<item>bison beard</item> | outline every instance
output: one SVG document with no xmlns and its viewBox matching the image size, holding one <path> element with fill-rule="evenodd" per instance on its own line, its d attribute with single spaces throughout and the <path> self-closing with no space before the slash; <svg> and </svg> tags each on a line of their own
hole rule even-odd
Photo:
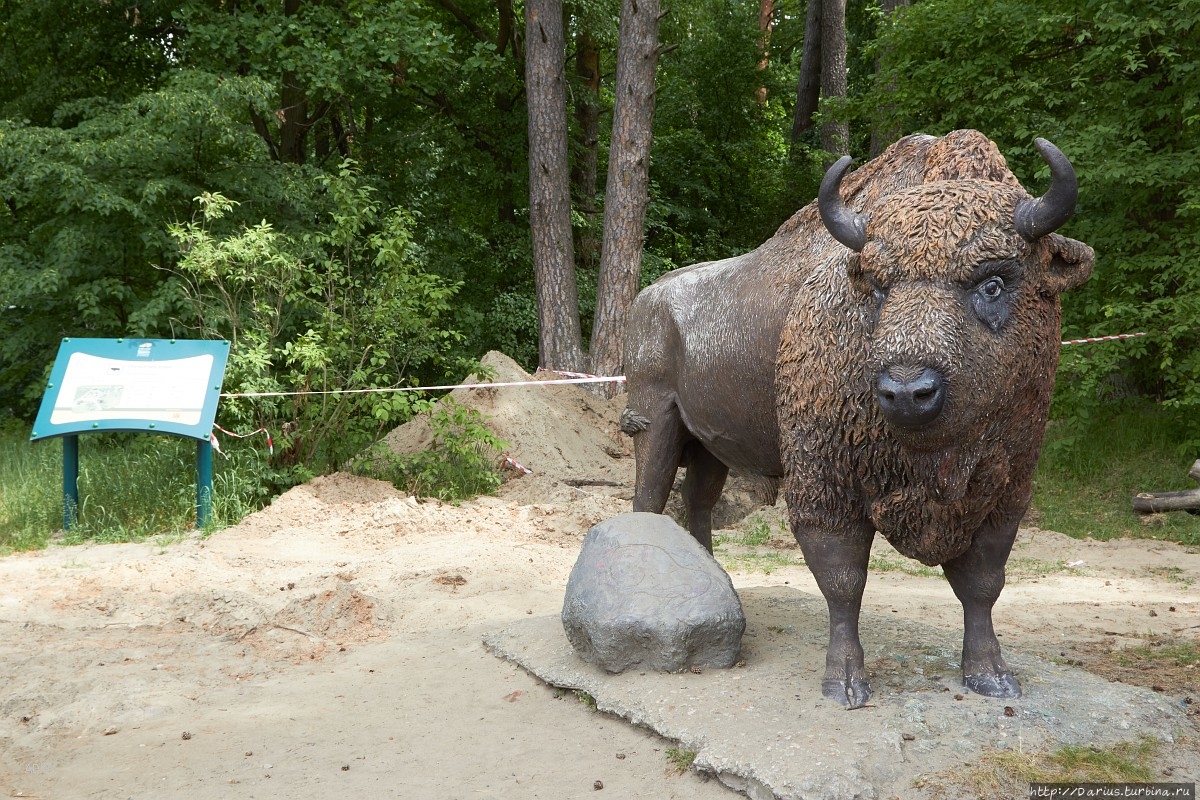
<svg viewBox="0 0 1200 800">
<path fill-rule="evenodd" d="M 1090 247 L 1052 232 L 1071 215 L 1076 195 L 1074 172 L 1063 154 L 1041 139 L 1036 145 L 1051 166 L 1052 187 L 1039 199 L 1023 191 L 993 143 L 976 131 L 956 131 L 944 137 L 909 136 L 846 178 L 847 158 L 830 169 L 817 202 L 801 210 L 753 253 L 670 272 L 640 294 L 632 308 L 625 360 L 637 470 L 634 510 L 661 513 L 679 466 L 688 468 L 682 492 L 692 535 L 711 550 L 711 512 L 730 468 L 783 479 L 792 530 L 827 601 L 831 626 L 823 693 L 852 708 L 864 705 L 871 695 L 857 626 L 872 539 L 878 530 L 903 554 L 942 568 L 964 610 L 963 679 L 969 689 L 993 697 L 1019 697 L 1020 687 L 1004 662 L 992 625 L 992 608 L 1004 584 L 1004 569 L 1019 521 L 1029 505 L 1031 482 L 1046 422 L 1058 356 L 1060 293 L 1087 280 L 1095 257 Z"/>
</svg>

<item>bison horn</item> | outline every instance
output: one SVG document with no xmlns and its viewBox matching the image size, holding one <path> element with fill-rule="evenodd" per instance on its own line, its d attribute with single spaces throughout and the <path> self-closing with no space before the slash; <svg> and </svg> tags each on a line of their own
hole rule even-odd
<svg viewBox="0 0 1200 800">
<path fill-rule="evenodd" d="M 1068 220 L 1074 211 L 1078 193 L 1078 183 L 1074 169 L 1065 155 L 1050 142 L 1042 138 L 1037 138 L 1034 145 L 1051 169 L 1051 185 L 1044 196 L 1037 198 L 1026 198 L 1019 202 L 1014 213 L 1015 227 L 1022 237 L 1031 242 L 1056 230 Z"/>
<path fill-rule="evenodd" d="M 866 243 L 866 217 L 851 211 L 843 202 L 840 193 L 841 182 L 852 161 L 851 156 L 842 156 L 827 172 L 822 181 L 818 195 L 818 209 L 824 226 L 835 239 L 847 247 L 855 251 L 861 251 Z"/>
</svg>

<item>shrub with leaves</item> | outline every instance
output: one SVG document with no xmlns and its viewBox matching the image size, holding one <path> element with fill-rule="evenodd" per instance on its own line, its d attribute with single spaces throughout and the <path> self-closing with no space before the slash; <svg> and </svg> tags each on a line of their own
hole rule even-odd
<svg viewBox="0 0 1200 800">
<path fill-rule="evenodd" d="M 358 474 L 390 481 L 396 487 L 414 495 L 435 497 L 449 501 L 465 499 L 494 491 L 502 483 L 501 470 L 502 454 L 507 445 L 488 428 L 480 412 L 447 398 L 434 405 L 421 400 L 433 432 L 432 444 L 426 450 L 412 454 L 395 454 L 380 443 L 355 463 L 353 469 Z"/>
<path fill-rule="evenodd" d="M 272 480 L 282 485 L 337 466 L 376 439 L 383 430 L 411 416 L 414 407 L 408 393 L 380 391 L 405 386 L 412 372 L 420 367 L 447 366 L 443 357 L 458 335 L 440 325 L 458 286 L 426 271 L 412 238 L 413 218 L 400 208 L 383 208 L 372 191 L 346 163 L 338 173 L 321 178 L 331 206 L 325 224 L 295 236 L 284 233 L 267 222 L 220 231 L 235 204 L 219 194 L 200 195 L 198 219 L 169 228 L 181 254 L 174 280 L 196 315 L 181 322 L 201 338 L 227 338 L 232 344 L 224 389 L 233 396 L 222 403 L 219 422 L 246 429 L 265 427 L 278 435 Z M 280 395 L 237 397 L 262 392 Z"/>
</svg>

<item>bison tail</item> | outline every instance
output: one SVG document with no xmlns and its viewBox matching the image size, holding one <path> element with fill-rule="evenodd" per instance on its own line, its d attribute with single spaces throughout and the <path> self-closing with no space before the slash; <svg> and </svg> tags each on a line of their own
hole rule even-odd
<svg viewBox="0 0 1200 800">
<path fill-rule="evenodd" d="M 650 425 L 650 419 L 628 407 L 621 412 L 619 423 L 620 430 L 624 433 L 631 436 L 646 430 Z"/>
</svg>

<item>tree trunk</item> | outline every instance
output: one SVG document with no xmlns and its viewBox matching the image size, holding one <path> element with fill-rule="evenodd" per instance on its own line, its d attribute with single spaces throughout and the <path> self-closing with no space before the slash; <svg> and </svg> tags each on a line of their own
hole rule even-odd
<svg viewBox="0 0 1200 800">
<path fill-rule="evenodd" d="M 821 84 L 821 18 L 822 0 L 808 0 L 800 70 L 791 136 L 793 146 L 797 143 L 804 132 L 811 128 L 819 103 Z"/>
<path fill-rule="evenodd" d="M 760 40 L 759 38 L 760 58 L 757 68 L 761 71 L 765 71 L 769 64 L 769 49 L 770 39 L 773 27 L 774 13 L 774 0 L 760 0 L 759 20 Z M 767 98 L 767 89 L 764 85 L 756 90 L 756 100 L 761 105 L 765 105 Z"/>
<path fill-rule="evenodd" d="M 585 221 L 576 239 L 576 254 L 580 268 L 590 273 L 596 268 L 600 253 L 600 242 L 597 232 L 596 220 L 598 213 L 596 198 L 598 183 L 598 150 L 600 111 L 599 95 L 600 83 L 600 51 L 597 43 L 588 30 L 581 30 L 576 38 L 576 72 L 582 86 L 575 103 L 575 114 L 578 132 L 574 150 L 575 155 L 572 170 L 572 181 L 579 211 Z"/>
<path fill-rule="evenodd" d="M 847 94 L 846 39 L 845 0 L 823 0 L 821 15 L 821 92 L 824 102 L 836 98 L 844 98 Z M 833 161 L 849 152 L 849 137 L 848 122 L 827 118 L 821 125 L 821 147 L 831 155 Z M 828 111 L 823 109 L 827 116 Z"/>
<path fill-rule="evenodd" d="M 279 113 L 280 131 L 278 150 L 279 159 L 286 163 L 303 164 L 306 160 L 307 135 L 308 131 L 308 107 L 306 89 L 300 82 L 294 71 L 285 71 L 282 75 L 280 98 L 281 106 Z M 284 12 L 286 17 L 292 17 L 299 13 L 301 0 L 284 0 Z M 289 34 L 284 41 L 290 45 L 296 45 L 296 38 Z"/>
<path fill-rule="evenodd" d="M 627 313 L 639 287 L 645 219 L 648 202 L 648 175 L 655 93 L 655 77 L 658 55 L 659 0 L 621 0 L 613 125 L 606 190 L 603 242 L 591 347 L 592 371 L 604 375 L 616 375 L 621 373 Z M 617 384 L 605 384 L 609 396 L 618 392 Z"/>
<path fill-rule="evenodd" d="M 903 129 L 888 118 L 893 108 L 893 104 L 889 102 L 882 104 L 878 110 L 879 116 L 887 120 L 883 122 L 877 120 L 871 127 L 870 157 L 874 158 L 903 134 Z M 885 26 L 894 22 L 894 15 L 898 8 L 910 6 L 910 0 L 882 0 L 882 9 Z M 884 55 L 880 53 L 875 62 L 876 73 L 880 71 Z M 897 87 L 894 81 L 888 84 L 886 88 L 887 92 L 894 92 Z"/>
<path fill-rule="evenodd" d="M 569 187 L 565 81 L 565 50 L 562 0 L 526 0 L 526 86 L 528 110 L 530 219 L 538 314 L 540 366 L 550 369 L 580 370 L 584 367 L 575 270 L 573 261 Z"/>
</svg>

